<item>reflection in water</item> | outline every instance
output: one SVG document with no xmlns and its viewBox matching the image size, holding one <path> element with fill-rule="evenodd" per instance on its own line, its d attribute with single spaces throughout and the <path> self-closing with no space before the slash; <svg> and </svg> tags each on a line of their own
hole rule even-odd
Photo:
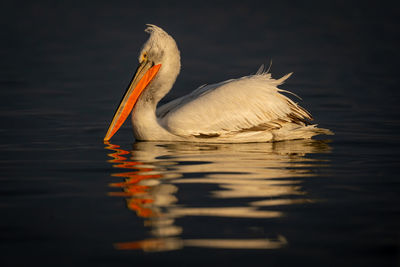
<svg viewBox="0 0 400 267">
<path fill-rule="evenodd" d="M 131 152 L 119 148 L 119 146 L 108 143 L 106 148 L 113 151 L 110 155 L 114 168 L 124 170 L 111 176 L 125 178 L 109 186 L 122 189 L 109 194 L 113 196 L 121 196 L 126 199 L 128 208 L 144 219 L 145 226 L 150 228 L 151 238 L 139 241 L 116 243 L 116 249 L 141 249 L 145 251 L 159 251 L 179 249 L 188 246 L 233 249 L 277 249 L 288 243 L 283 234 L 270 238 L 237 238 L 231 233 L 234 238 L 209 238 L 187 239 L 182 238 L 184 228 L 176 224 L 176 219 L 195 216 L 207 216 L 211 218 L 239 218 L 256 220 L 282 217 L 284 213 L 276 209 L 281 205 L 293 205 L 314 201 L 306 197 L 307 193 L 301 188 L 302 178 L 316 176 L 311 170 L 316 166 L 323 166 L 326 162 L 305 156 L 314 153 L 328 153 L 330 149 L 326 142 L 314 140 L 298 140 L 274 143 L 232 144 L 157 143 L 153 142 L 139 142 L 134 144 Z M 181 203 L 177 198 L 178 189 L 186 185 L 207 185 L 193 194 L 200 195 L 201 201 L 193 203 Z M 211 224 L 202 227 L 214 228 Z M 275 207 L 269 211 L 267 207 Z"/>
</svg>

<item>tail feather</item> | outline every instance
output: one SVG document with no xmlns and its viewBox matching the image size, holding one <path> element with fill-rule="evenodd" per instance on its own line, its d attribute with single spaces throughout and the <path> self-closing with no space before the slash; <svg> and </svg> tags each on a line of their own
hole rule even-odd
<svg viewBox="0 0 400 267">
<path fill-rule="evenodd" d="M 313 125 L 304 126 L 296 127 L 283 127 L 280 129 L 273 132 L 275 142 L 276 141 L 290 140 L 297 139 L 308 139 L 314 137 L 312 136 L 321 135 L 334 135 L 334 134 L 331 130 L 323 128 L 318 128 L 316 123 Z"/>
</svg>

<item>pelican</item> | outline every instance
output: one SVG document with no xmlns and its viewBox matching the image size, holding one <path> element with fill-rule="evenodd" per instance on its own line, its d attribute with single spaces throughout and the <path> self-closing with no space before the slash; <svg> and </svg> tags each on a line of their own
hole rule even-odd
<svg viewBox="0 0 400 267">
<path fill-rule="evenodd" d="M 231 143 L 266 142 L 299 139 L 306 139 L 318 134 L 332 134 L 331 130 L 319 128 L 314 124 L 310 124 L 312 117 L 310 113 L 282 93 L 295 94 L 278 88 L 292 73 L 287 74 L 279 79 L 273 79 L 268 71 L 262 66 L 256 74 L 199 87 L 191 93 L 176 99 L 157 108 L 157 104 L 171 89 L 180 71 L 181 66 L 180 57 L 180 52 L 174 39 L 160 27 L 148 23 L 145 32 L 150 34 L 139 55 L 139 65 L 115 113 L 104 140 L 108 141 L 118 130 L 131 113 L 134 136 L 136 140 L 151 141 L 178 141 L 201 142 Z"/>
</svg>

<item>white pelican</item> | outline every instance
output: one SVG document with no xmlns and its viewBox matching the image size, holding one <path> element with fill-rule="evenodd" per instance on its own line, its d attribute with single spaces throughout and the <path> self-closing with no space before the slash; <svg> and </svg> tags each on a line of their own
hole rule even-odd
<svg viewBox="0 0 400 267">
<path fill-rule="evenodd" d="M 266 72 L 262 66 L 256 74 L 200 87 L 189 94 L 174 100 L 157 108 L 157 104 L 171 89 L 180 71 L 180 53 L 174 39 L 162 29 L 154 25 L 147 24 L 146 32 L 150 34 L 148 41 L 144 44 L 139 56 L 139 66 L 113 118 L 104 140 L 108 141 L 117 131 L 132 111 L 132 120 L 134 136 L 137 140 L 156 141 L 180 141 L 229 143 L 262 142 L 309 138 L 318 134 L 333 134 L 329 130 L 315 127 L 318 125 L 310 125 L 311 114 L 280 92 L 291 93 L 276 87 L 285 81 L 291 74 L 288 74 L 277 80 L 272 78 L 270 73 Z"/>
</svg>

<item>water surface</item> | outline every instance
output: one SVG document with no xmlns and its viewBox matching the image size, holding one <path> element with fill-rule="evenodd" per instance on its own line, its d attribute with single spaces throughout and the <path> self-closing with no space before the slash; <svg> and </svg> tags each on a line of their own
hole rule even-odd
<svg viewBox="0 0 400 267">
<path fill-rule="evenodd" d="M 286 142 L 259 144 L 205 144 L 140 142 L 135 144 L 131 153 L 109 143 L 108 149 L 116 151 L 111 154 L 113 166 L 124 171 L 111 174 L 115 177 L 122 177 L 124 181 L 118 181 L 110 184 L 111 187 L 119 188 L 123 191 L 113 191 L 109 195 L 125 197 L 127 207 L 144 220 L 144 225 L 149 228 L 149 238 L 142 240 L 114 244 L 117 249 L 141 249 L 145 251 L 158 251 L 180 249 L 186 246 L 233 249 L 277 249 L 285 246 L 288 242 L 283 234 L 271 233 L 260 225 L 288 215 L 279 210 L 280 206 L 294 206 L 318 201 L 307 196 L 307 192 L 302 189 L 303 180 L 316 176 L 312 169 L 326 166 L 327 162 L 322 159 L 314 159 L 308 154 L 327 153 L 331 150 L 328 144 L 320 141 L 300 140 Z M 205 232 L 202 224 L 185 228 L 186 221 L 192 220 L 197 217 L 206 220 L 206 224 L 214 227 Z M 241 223 L 236 227 L 230 223 L 231 218 L 239 219 Z"/>
</svg>

